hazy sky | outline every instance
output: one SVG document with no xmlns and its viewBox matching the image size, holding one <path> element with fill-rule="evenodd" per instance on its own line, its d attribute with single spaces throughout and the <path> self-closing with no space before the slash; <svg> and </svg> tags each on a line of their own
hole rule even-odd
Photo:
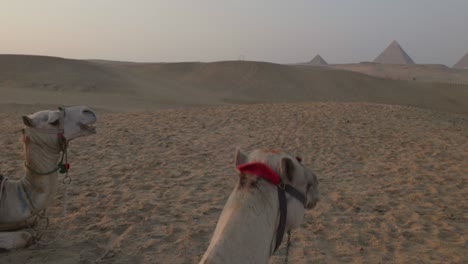
<svg viewBox="0 0 468 264">
<path fill-rule="evenodd" d="M 247 60 L 257 60 L 281 63 L 306 62 L 318 53 L 330 63 L 371 61 L 395 39 L 417 63 L 441 63 L 452 66 L 468 51 L 468 0 L 263 0 L 168 0 L 164 1 L 150 0 L 0 0 L 0 54 L 38 54 L 83 59 L 100 59 L 138 61 L 202 61 L 235 60 L 242 56 Z"/>
</svg>

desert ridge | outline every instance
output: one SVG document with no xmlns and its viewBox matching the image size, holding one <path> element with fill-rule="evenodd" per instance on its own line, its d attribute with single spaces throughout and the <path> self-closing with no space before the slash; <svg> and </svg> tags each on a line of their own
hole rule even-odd
<svg viewBox="0 0 468 264">
<path fill-rule="evenodd" d="M 427 65 L 359 64 L 343 65 L 333 65 L 317 67 L 308 65 L 284 65 L 264 62 L 242 61 L 159 63 L 143 63 L 71 60 L 62 58 L 24 55 L 0 55 L 0 110 L 14 112 L 29 105 L 80 105 L 85 104 L 97 109 L 121 112 L 142 111 L 212 105 L 301 102 L 364 102 L 414 106 L 435 110 L 463 114 L 468 113 L 468 109 L 465 103 L 468 99 L 466 92 L 468 85 L 468 71 Z"/>
</svg>

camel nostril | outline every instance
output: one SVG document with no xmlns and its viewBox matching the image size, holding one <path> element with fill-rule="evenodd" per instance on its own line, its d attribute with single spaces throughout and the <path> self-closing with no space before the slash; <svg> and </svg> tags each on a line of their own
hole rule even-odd
<svg viewBox="0 0 468 264">
<path fill-rule="evenodd" d="M 83 116 L 84 115 L 91 116 L 95 117 L 95 113 L 93 111 L 86 109 L 82 111 Z"/>
</svg>

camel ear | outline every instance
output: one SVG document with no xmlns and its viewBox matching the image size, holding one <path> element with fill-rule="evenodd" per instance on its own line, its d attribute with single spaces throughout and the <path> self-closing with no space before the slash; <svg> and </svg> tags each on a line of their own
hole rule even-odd
<svg viewBox="0 0 468 264">
<path fill-rule="evenodd" d="M 247 155 L 238 148 L 236 148 L 235 159 L 235 166 L 236 166 L 247 163 Z"/>
<path fill-rule="evenodd" d="M 280 176 L 283 179 L 287 179 L 291 182 L 293 181 L 294 167 L 295 166 L 293 160 L 285 157 L 281 159 Z"/>
<path fill-rule="evenodd" d="M 22 118 L 24 125 L 25 125 L 29 127 L 34 127 L 34 123 L 32 119 L 27 116 L 22 116 Z"/>
</svg>

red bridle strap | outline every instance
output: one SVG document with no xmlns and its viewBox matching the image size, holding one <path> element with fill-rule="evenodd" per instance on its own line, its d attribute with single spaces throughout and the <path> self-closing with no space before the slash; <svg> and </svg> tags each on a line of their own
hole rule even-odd
<svg viewBox="0 0 468 264">
<path fill-rule="evenodd" d="M 237 166 L 237 170 L 241 173 L 249 173 L 263 178 L 275 185 L 278 185 L 280 182 L 280 178 L 277 173 L 273 171 L 270 167 L 263 163 L 259 162 L 252 162 L 243 164 Z"/>
</svg>

